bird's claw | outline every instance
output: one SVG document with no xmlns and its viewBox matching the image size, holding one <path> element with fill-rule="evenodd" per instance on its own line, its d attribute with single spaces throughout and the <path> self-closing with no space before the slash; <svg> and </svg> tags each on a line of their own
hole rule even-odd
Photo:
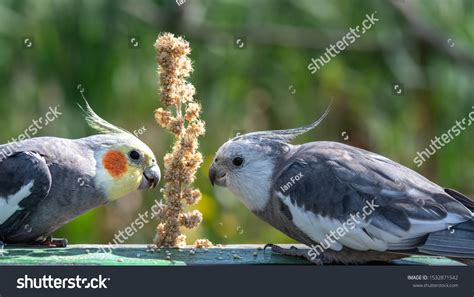
<svg viewBox="0 0 474 297">
<path fill-rule="evenodd" d="M 289 248 L 284 248 L 274 244 L 266 244 L 263 249 L 266 250 L 267 248 L 271 248 L 271 251 L 274 253 L 286 256 L 299 257 L 303 257 L 312 263 L 318 265 L 323 265 L 322 254 L 318 257 L 310 257 L 305 249 L 299 249 L 294 246 L 292 246 Z"/>
<path fill-rule="evenodd" d="M 266 250 L 269 246 L 271 248 L 276 245 L 269 243 L 267 244 L 263 247 L 263 250 Z"/>
<path fill-rule="evenodd" d="M 49 247 L 53 247 L 62 248 L 67 247 L 68 241 L 66 238 L 53 238 L 50 236 L 48 236 L 45 241 L 44 241 L 40 244 Z"/>
<path fill-rule="evenodd" d="M 267 244 L 264 246 L 264 250 L 268 249 L 266 248 L 271 248 L 271 251 L 278 254 L 290 256 L 297 257 L 303 256 L 304 250 L 300 250 L 294 246 L 292 246 L 288 249 L 289 248 L 283 248 L 277 245 L 273 244 Z"/>
</svg>

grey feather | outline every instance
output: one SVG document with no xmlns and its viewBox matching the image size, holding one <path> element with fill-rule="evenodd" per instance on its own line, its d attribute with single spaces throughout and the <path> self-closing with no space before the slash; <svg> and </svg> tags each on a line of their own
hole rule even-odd
<svg viewBox="0 0 474 297">
<path fill-rule="evenodd" d="M 379 206 L 367 221 L 372 227 L 363 229 L 369 236 L 376 237 L 378 233 L 370 233 L 375 229 L 390 233 L 395 237 L 400 237 L 399 241 L 389 244 L 389 249 L 394 250 L 412 249 L 424 243 L 427 233 L 415 233 L 411 221 L 423 222 L 427 229 L 431 228 L 431 222 L 438 222 L 446 218 L 448 214 L 458 216 L 460 222 L 472 219 L 472 213 L 461 202 L 449 195 L 440 187 L 413 171 L 379 155 L 339 143 L 327 142 L 314 142 L 295 147 L 289 158 L 278 161 L 273 180 L 275 181 L 273 191 L 288 196 L 293 204 L 306 211 L 342 222 L 346 221 L 350 215 L 361 211 L 366 202 L 375 199 Z M 269 207 L 258 215 L 267 220 L 270 215 L 273 224 L 278 225 L 287 234 L 307 244 L 317 244 L 306 237 L 292 222 L 291 214 L 283 207 Z M 304 177 L 284 192 L 282 188 L 292 177 L 301 173 Z M 281 198 L 275 195 L 271 198 L 272 204 Z M 276 211 L 281 213 L 268 215 L 267 211 Z M 412 237 L 406 237 L 410 232 L 414 232 Z"/>
<path fill-rule="evenodd" d="M 247 139 L 248 140 L 256 140 L 260 142 L 272 142 L 289 143 L 293 139 L 313 129 L 319 125 L 326 117 L 329 113 L 332 105 L 332 99 L 327 108 L 321 117 L 313 122 L 309 124 L 302 127 L 290 129 L 282 130 L 275 130 L 255 132 L 248 133 L 237 137 L 233 138 L 233 140 Z"/>
<path fill-rule="evenodd" d="M 15 233 L 25 226 L 25 222 L 38 205 L 48 196 L 51 187 L 52 179 L 49 169 L 44 158 L 36 152 L 28 151 L 13 154 L 7 158 L 0 162 L 0 199 L 4 199 L 16 193 L 24 186 L 33 181 L 34 183 L 30 195 L 19 202 L 20 209 L 14 213 L 0 225 L 0 237 L 4 240 L 8 239 L 10 235 Z"/>
<path fill-rule="evenodd" d="M 16 228 L 14 232 L 0 231 L 0 237 L 4 237 L 7 242 L 30 242 L 41 241 L 52 232 L 83 213 L 107 202 L 106 196 L 101 190 L 94 187 L 93 179 L 96 170 L 95 165 L 94 152 L 89 146 L 94 146 L 94 138 L 97 143 L 111 144 L 117 141 L 112 135 L 97 135 L 77 140 L 72 140 L 50 137 L 39 137 L 8 145 L 0 145 L 0 152 L 9 146 L 14 150 L 13 155 L 20 155 L 24 152 L 33 152 L 41 156 L 43 160 L 41 164 L 45 164 L 50 175 L 51 186 L 47 195 L 43 199 L 33 198 L 38 204 L 28 208 L 29 212 L 25 218 L 17 221 L 16 225 L 21 224 L 21 228 Z M 4 192 L 11 188 L 10 183 L 23 183 L 22 179 L 28 179 L 27 175 L 23 178 L 17 180 L 16 174 L 14 179 L 5 175 L 0 181 L 0 189 Z M 25 165 L 22 170 L 34 172 L 33 167 Z M 41 174 L 46 175 L 45 168 Z M 39 178 L 37 173 L 33 177 Z M 4 162 L 10 161 L 7 158 Z"/>
<path fill-rule="evenodd" d="M 368 199 L 377 198 L 377 202 L 386 212 L 393 222 L 400 226 L 405 226 L 403 220 L 407 217 L 426 220 L 438 220 L 443 218 L 447 215 L 447 211 L 458 214 L 467 220 L 472 214 L 456 200 L 445 193 L 443 189 L 415 172 L 387 159 L 383 160 L 381 156 L 374 158 L 375 154 L 339 143 L 325 142 L 314 142 L 301 145 L 287 162 L 282 164 L 275 177 L 275 189 L 281 192 L 280 185 L 288 181 L 290 177 L 302 172 L 305 178 L 289 189 L 293 201 L 298 205 L 319 214 L 339 219 L 343 219 L 349 214 L 359 210 Z"/>
<path fill-rule="evenodd" d="M 467 222 L 454 226 L 448 230 L 444 230 L 432 233 L 428 237 L 425 243 L 419 247 L 419 251 L 427 254 L 438 255 L 449 257 L 457 257 L 474 259 L 474 220 L 472 220 Z"/>
<path fill-rule="evenodd" d="M 466 196 L 452 189 L 445 189 L 445 191 L 446 193 L 460 202 L 466 207 L 472 211 L 474 211 L 474 201 L 470 199 Z"/>
<path fill-rule="evenodd" d="M 96 114 L 95 112 L 86 100 L 84 98 L 85 104 L 85 108 L 78 104 L 79 108 L 83 111 L 85 119 L 89 126 L 94 129 L 101 133 L 108 134 L 120 134 L 124 133 L 126 134 L 133 135 L 128 131 L 124 129 L 114 125 L 105 120 Z"/>
</svg>

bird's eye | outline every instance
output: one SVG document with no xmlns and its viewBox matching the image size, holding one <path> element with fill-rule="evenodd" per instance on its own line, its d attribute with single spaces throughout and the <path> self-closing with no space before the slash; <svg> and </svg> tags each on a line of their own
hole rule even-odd
<svg viewBox="0 0 474 297">
<path fill-rule="evenodd" d="M 244 160 L 242 159 L 244 158 L 239 157 L 237 157 L 233 159 L 232 163 L 236 166 L 240 166 L 242 165 Z"/>
<path fill-rule="evenodd" d="M 135 160 L 136 161 L 140 159 L 140 154 L 135 150 L 133 150 L 129 152 L 129 156 L 131 160 Z"/>
</svg>

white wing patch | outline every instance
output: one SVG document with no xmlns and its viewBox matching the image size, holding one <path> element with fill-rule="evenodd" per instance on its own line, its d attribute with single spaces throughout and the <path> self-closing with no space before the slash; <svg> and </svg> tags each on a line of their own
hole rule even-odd
<svg viewBox="0 0 474 297">
<path fill-rule="evenodd" d="M 289 209 L 292 215 L 294 224 L 311 239 L 318 243 L 322 243 L 326 239 L 326 235 L 331 229 L 333 224 L 326 218 L 324 218 L 309 211 L 299 208 L 292 203 L 289 196 L 285 196 L 280 192 L 276 192 L 277 195 L 282 201 Z M 333 250 L 340 251 L 343 246 L 339 242 L 335 241 L 328 241 L 329 248 Z"/>
<path fill-rule="evenodd" d="M 279 191 L 276 195 L 287 205 L 293 217 L 293 223 L 310 238 L 324 247 L 329 245 L 329 249 L 340 251 L 345 246 L 353 249 L 362 251 L 371 250 L 383 251 L 387 250 L 387 243 L 370 235 L 364 231 L 364 227 L 370 225 L 366 222 L 362 221 L 358 224 L 351 225 L 341 221 L 317 215 L 310 211 L 305 210 L 296 206 L 291 202 L 290 197 L 282 195 Z M 339 236 L 337 229 L 344 230 L 343 236 Z"/>
<path fill-rule="evenodd" d="M 356 224 L 348 224 L 339 220 L 321 216 L 297 206 L 291 202 L 290 196 L 286 196 L 277 191 L 276 194 L 289 209 L 293 217 L 293 223 L 311 239 L 318 243 L 322 246 L 339 252 L 344 246 L 361 251 L 373 250 L 378 251 L 411 249 L 419 245 L 425 235 L 429 233 L 446 229 L 451 225 L 455 225 L 461 223 L 467 219 L 456 215 L 450 214 L 445 218 L 437 221 L 409 219 L 411 226 L 410 230 L 406 231 L 401 229 L 385 230 L 376 227 L 370 223 L 370 219 Z M 346 230 L 341 237 L 337 232 L 338 227 Z"/>
<path fill-rule="evenodd" d="M 11 216 L 17 211 L 23 209 L 18 205 L 22 200 L 31 195 L 32 191 L 31 190 L 34 185 L 34 181 L 32 180 L 26 185 L 22 186 L 18 192 L 14 194 L 10 195 L 6 197 L 0 197 L 0 224 L 2 224 Z"/>
</svg>

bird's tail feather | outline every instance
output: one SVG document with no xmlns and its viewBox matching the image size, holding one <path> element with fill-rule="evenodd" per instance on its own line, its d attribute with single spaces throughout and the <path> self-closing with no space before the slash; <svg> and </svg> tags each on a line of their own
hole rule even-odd
<svg viewBox="0 0 474 297">
<path fill-rule="evenodd" d="M 454 198 L 458 201 L 460 202 L 472 212 L 474 212 L 474 201 L 469 198 L 461 193 L 456 191 L 452 189 L 445 189 L 445 192 L 449 195 Z"/>
<path fill-rule="evenodd" d="M 424 244 L 417 249 L 422 253 L 441 256 L 445 256 L 470 265 L 474 265 L 474 219 L 452 227 L 446 230 L 431 233 Z"/>
<path fill-rule="evenodd" d="M 474 267 L 474 259 L 462 258 L 452 258 L 453 260 L 458 261 L 467 265 L 473 265 Z"/>
</svg>

